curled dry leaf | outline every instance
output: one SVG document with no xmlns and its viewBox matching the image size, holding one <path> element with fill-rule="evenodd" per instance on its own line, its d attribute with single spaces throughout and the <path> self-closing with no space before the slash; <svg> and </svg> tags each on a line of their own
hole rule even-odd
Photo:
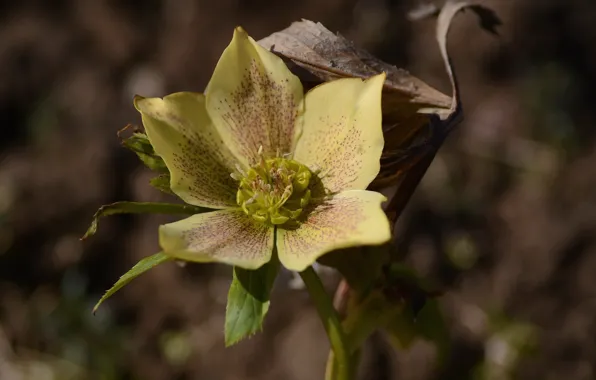
<svg viewBox="0 0 596 380">
<path fill-rule="evenodd" d="M 391 220 L 395 222 L 399 216 L 433 160 L 438 150 L 447 136 L 463 119 L 463 108 L 461 102 L 458 82 L 450 56 L 447 49 L 447 36 L 454 17 L 461 11 L 468 9 L 472 10 L 479 18 L 481 27 L 492 34 L 496 34 L 496 27 L 501 25 L 501 21 L 493 11 L 473 0 L 447 0 L 439 14 L 436 29 L 436 39 L 452 88 L 451 104 L 447 112 L 428 110 L 419 110 L 425 113 L 430 111 L 429 127 L 430 135 L 423 143 L 409 148 L 411 158 L 406 156 L 400 164 L 400 158 L 389 153 L 389 164 L 384 167 L 388 168 L 393 165 L 396 170 L 393 179 L 401 181 L 397 192 L 391 200 L 386 210 Z M 383 175 L 383 168 L 380 174 Z M 393 156 L 395 159 L 392 163 Z"/>
<path fill-rule="evenodd" d="M 344 77 L 357 77 L 366 78 L 384 71 L 387 75 L 383 95 L 383 126 L 385 137 L 385 147 L 381 162 L 381 171 L 370 187 L 378 189 L 401 181 L 400 190 L 387 210 L 394 220 L 400 213 L 446 136 L 461 119 L 461 106 L 457 89 L 457 83 L 446 48 L 446 36 L 454 15 L 464 8 L 470 8 L 480 16 L 482 25 L 489 31 L 499 23 L 493 12 L 471 1 L 448 1 L 441 11 L 437 25 L 437 39 L 453 89 L 452 97 L 447 96 L 406 71 L 380 60 L 341 36 L 331 32 L 321 24 L 306 20 L 295 22 L 287 28 L 262 39 L 259 43 L 285 59 L 289 67 L 301 80 L 306 90 L 326 81 Z"/>
<path fill-rule="evenodd" d="M 452 99 L 404 70 L 380 60 L 343 37 L 328 30 L 320 23 L 304 20 L 299 22 L 295 22 L 287 28 L 261 40 L 259 43 L 284 58 L 289 67 L 301 80 L 306 90 L 326 81 L 347 77 L 355 77 L 366 78 L 384 71 L 387 75 L 383 92 L 383 127 L 385 138 L 385 148 L 381 159 L 382 167 L 378 177 L 370 186 L 375 190 L 393 183 L 420 158 L 425 149 L 430 136 L 428 128 L 432 114 L 448 114 L 452 103 Z"/>
<path fill-rule="evenodd" d="M 452 87 L 452 95 L 448 96 L 431 87 L 406 71 L 381 61 L 344 38 L 329 31 L 322 24 L 303 20 L 258 42 L 284 58 L 289 67 L 301 80 L 306 90 L 322 82 L 343 77 L 368 77 L 384 71 L 387 75 L 383 92 L 383 124 L 385 143 L 380 173 L 370 187 L 377 189 L 390 185 L 398 184 L 397 190 L 385 210 L 393 223 L 397 220 L 449 132 L 462 120 L 462 107 L 459 96 L 458 82 L 447 49 L 447 35 L 454 16 L 464 9 L 470 9 L 479 17 L 481 26 L 493 34 L 500 22 L 493 11 L 473 1 L 448 0 L 439 11 L 436 30 L 436 38 Z M 340 313 L 353 294 L 377 286 L 381 273 L 379 264 L 386 261 L 386 255 L 379 246 L 371 249 L 354 249 L 349 252 L 334 252 L 319 260 L 321 264 L 336 268 L 345 277 L 336 294 L 335 301 Z M 434 14 L 433 10 L 424 12 L 428 17 Z M 351 268 L 361 268 L 356 274 Z M 425 16 L 419 12 L 417 18 Z"/>
<path fill-rule="evenodd" d="M 447 35 L 454 16 L 462 10 L 469 9 L 478 15 L 482 27 L 493 34 L 500 22 L 492 11 L 472 1 L 447 0 L 439 14 L 436 30 L 436 38 L 452 88 L 452 97 L 444 95 L 405 71 L 383 62 L 355 46 L 344 38 L 327 30 L 323 25 L 304 20 L 293 24 L 288 28 L 263 39 L 260 43 L 286 59 L 290 67 L 308 88 L 321 82 L 342 77 L 368 77 L 385 70 L 387 76 L 383 93 L 383 122 L 385 145 L 381 163 L 381 171 L 371 187 L 378 188 L 397 183 L 398 188 L 386 209 L 388 215 L 395 223 L 447 135 L 463 119 L 457 79 L 447 49 Z M 387 255 L 381 247 L 361 248 L 345 252 L 334 251 L 318 261 L 323 264 L 336 268 L 344 278 L 336 293 L 334 303 L 344 317 L 343 324 L 349 342 L 360 337 L 365 338 L 376 329 L 383 328 L 393 337 L 406 344 L 420 336 L 435 342 L 439 350 L 439 356 L 444 358 L 448 351 L 448 338 L 437 303 L 433 299 L 426 303 L 426 292 L 417 283 L 407 288 L 408 297 L 414 295 L 412 305 L 419 313 L 415 324 L 401 312 L 392 292 L 385 292 L 380 296 L 378 305 L 362 304 L 353 309 L 346 315 L 344 310 L 375 293 L 378 289 L 399 290 L 398 299 L 403 298 L 403 283 L 398 289 L 382 276 L 380 268 Z M 334 374 L 334 361 L 331 354 L 329 362 L 328 373 Z M 435 10 L 428 9 L 415 16 L 431 15 Z M 388 315 L 388 322 L 378 317 Z M 364 334 L 359 324 L 366 327 Z M 398 315 L 391 314 L 397 308 Z M 422 303 L 418 302 L 422 293 Z M 405 322 L 400 325 L 400 318 Z"/>
</svg>

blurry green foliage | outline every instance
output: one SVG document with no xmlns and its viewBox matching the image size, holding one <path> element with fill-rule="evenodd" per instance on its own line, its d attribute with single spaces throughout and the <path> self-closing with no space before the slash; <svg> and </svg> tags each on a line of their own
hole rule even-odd
<svg viewBox="0 0 596 380">
<path fill-rule="evenodd" d="M 517 373 L 520 361 L 534 353 L 538 342 L 538 331 L 536 327 L 530 324 L 518 321 L 505 316 L 501 313 L 496 313 L 489 316 L 489 336 L 485 343 L 485 355 L 484 359 L 474 370 L 474 380 L 513 380 L 518 378 Z"/>
</svg>

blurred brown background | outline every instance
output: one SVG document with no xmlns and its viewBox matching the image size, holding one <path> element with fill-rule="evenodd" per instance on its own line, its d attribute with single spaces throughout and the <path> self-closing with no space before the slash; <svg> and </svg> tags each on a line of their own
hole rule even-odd
<svg viewBox="0 0 596 380">
<path fill-rule="evenodd" d="M 153 97 L 184 90 L 202 91 L 235 25 L 241 25 L 257 40 L 302 18 L 316 20 L 387 61 L 405 69 L 446 93 L 450 90 L 434 40 L 434 20 L 410 22 L 406 16 L 419 2 L 402 0 L 310 0 L 306 1 L 232 0 L 201 1 L 189 0 L 19 0 L 0 3 L 0 355 L 0 380 L 125 379 L 157 380 L 174 379 L 321 379 L 328 346 L 323 330 L 304 291 L 289 288 L 289 274 L 278 281 L 264 332 L 227 350 L 223 345 L 223 318 L 231 268 L 213 265 L 163 265 L 139 278 L 107 302 L 94 317 L 90 309 L 104 291 L 141 258 L 157 251 L 156 227 L 168 219 L 152 216 L 119 216 L 103 220 L 97 235 L 83 244 L 79 240 L 99 205 L 119 200 L 157 201 L 167 199 L 147 184 L 150 176 L 133 154 L 120 147 L 115 132 L 128 123 L 141 122 L 130 101 L 135 93 Z M 461 83 L 466 119 L 441 150 L 399 223 L 398 246 L 409 264 L 444 287 L 448 294 L 441 299 L 452 338 L 452 353 L 443 367 L 434 367 L 434 346 L 422 341 L 408 351 L 393 352 L 382 336 L 374 337 L 367 348 L 362 379 L 374 380 L 513 379 L 596 379 L 596 107 L 596 3 L 592 0 L 486 0 L 504 22 L 498 38 L 481 31 L 470 11 L 456 18 L 449 43 Z M 338 279 L 328 276 L 330 286 Z"/>
</svg>

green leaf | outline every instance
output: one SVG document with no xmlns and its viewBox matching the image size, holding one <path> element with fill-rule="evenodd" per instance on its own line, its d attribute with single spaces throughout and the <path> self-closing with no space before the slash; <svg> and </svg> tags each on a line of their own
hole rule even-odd
<svg viewBox="0 0 596 380">
<path fill-rule="evenodd" d="M 161 156 L 156 153 L 147 135 L 139 132 L 135 132 L 129 137 L 125 138 L 121 138 L 121 144 L 126 148 L 134 152 L 147 167 L 161 174 L 151 179 L 150 184 L 157 189 L 167 194 L 176 195 L 171 191 L 170 184 L 170 175 L 169 170 Z M 122 132 L 133 126 L 129 125 L 117 133 L 119 138 Z"/>
<path fill-rule="evenodd" d="M 272 256 L 272 260 L 257 270 L 247 270 L 234 266 L 232 283 L 229 291 L 226 311 L 225 330 L 225 342 L 226 346 L 230 346 L 251 335 L 261 330 L 263 321 L 268 311 L 270 300 L 270 293 L 279 268 L 279 262 L 275 253 Z"/>
<path fill-rule="evenodd" d="M 163 160 L 154 150 L 146 134 L 137 132 L 135 132 L 130 137 L 121 139 L 122 145 L 137 154 L 140 160 L 150 169 L 161 173 L 170 173 Z"/>
<path fill-rule="evenodd" d="M 195 206 L 183 204 L 153 203 L 155 202 L 117 202 L 112 204 L 102 206 L 95 214 L 90 226 L 81 240 L 83 240 L 95 234 L 97 230 L 99 218 L 106 216 L 117 214 L 145 214 L 143 213 L 156 214 L 185 215 L 190 215 L 211 211 L 211 209 L 203 208 Z"/>
<path fill-rule="evenodd" d="M 170 184 L 170 174 L 162 174 L 156 177 L 155 177 L 150 180 L 150 185 L 159 190 L 167 194 L 174 195 L 176 195 L 171 191 Z"/>
<path fill-rule="evenodd" d="M 172 258 L 161 252 L 145 258 L 140 261 L 117 281 L 114 286 L 105 293 L 98 302 L 93 309 L 94 314 L 102 303 L 131 281 L 150 269 L 164 262 L 172 260 Z"/>
</svg>

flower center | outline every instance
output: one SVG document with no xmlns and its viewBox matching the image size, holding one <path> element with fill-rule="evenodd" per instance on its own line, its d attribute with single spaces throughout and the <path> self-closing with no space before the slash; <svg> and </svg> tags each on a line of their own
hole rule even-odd
<svg viewBox="0 0 596 380">
<path fill-rule="evenodd" d="M 237 203 L 241 206 L 245 213 L 260 222 L 275 225 L 281 225 L 298 218 L 311 199 L 311 191 L 310 187 L 312 174 L 308 168 L 293 159 L 279 158 L 261 159 L 260 163 L 252 168 L 245 174 L 243 173 L 237 194 Z"/>
</svg>

